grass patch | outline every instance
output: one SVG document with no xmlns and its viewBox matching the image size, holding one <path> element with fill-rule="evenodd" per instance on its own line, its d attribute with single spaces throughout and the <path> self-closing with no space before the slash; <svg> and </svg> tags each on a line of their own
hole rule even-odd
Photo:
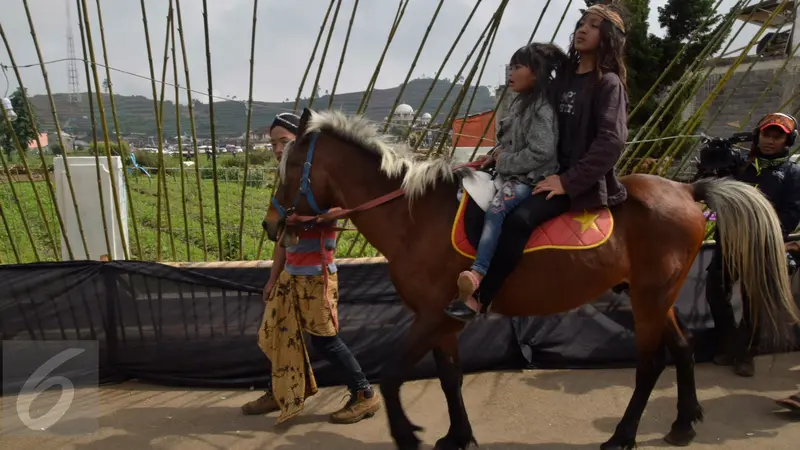
<svg viewBox="0 0 800 450">
<path fill-rule="evenodd" d="M 244 197 L 242 191 L 244 184 L 244 156 L 221 155 L 217 159 L 217 185 L 219 192 L 220 228 L 217 227 L 212 163 L 204 155 L 199 158 L 200 165 L 199 190 L 197 173 L 194 167 L 183 168 L 184 179 L 182 185 L 180 159 L 175 156 L 165 156 L 166 190 L 162 185 L 159 220 L 157 169 L 148 167 L 150 178 L 139 170 L 127 173 L 131 196 L 129 202 L 135 214 L 128 213 L 128 249 L 132 259 L 152 261 L 198 261 L 271 259 L 273 243 L 262 237 L 261 223 L 269 203 L 274 173 L 274 160 L 251 158 Z M 9 182 L 0 182 L 0 202 L 9 231 L 0 221 L 0 262 L 18 263 L 14 250 L 15 246 L 21 263 L 61 260 L 61 233 L 51 195 L 45 181 L 29 182 L 24 174 L 14 185 L 19 201 L 15 200 Z M 354 231 L 339 232 L 337 257 L 375 256 L 378 252 Z M 82 252 L 82 241 L 70 242 L 74 251 Z M 242 204 L 244 208 L 244 224 L 240 238 L 239 229 Z M 32 234 L 29 238 L 22 220 L 24 214 Z M 138 164 L 153 162 L 137 155 Z M 42 207 L 37 203 L 34 188 L 38 193 Z M 139 232 L 138 246 L 133 227 Z M 52 167 L 52 155 L 45 162 Z M 17 161 L 11 161 L 13 167 L 20 167 Z M 32 158 L 28 157 L 29 166 L 33 167 Z M 66 208 L 73 209 L 69 201 Z"/>
</svg>

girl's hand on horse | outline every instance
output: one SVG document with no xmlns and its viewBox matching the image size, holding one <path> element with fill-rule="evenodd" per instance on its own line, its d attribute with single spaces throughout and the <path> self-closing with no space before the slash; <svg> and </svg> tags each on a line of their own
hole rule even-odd
<svg viewBox="0 0 800 450">
<path fill-rule="evenodd" d="M 500 158 L 499 157 L 503 152 L 504 151 L 502 147 L 498 147 L 491 155 L 491 158 L 493 162 L 498 162 L 496 161 Z"/>
<path fill-rule="evenodd" d="M 478 157 L 477 161 L 481 163 L 480 168 L 482 169 L 490 167 L 494 162 L 493 157 L 492 155 L 483 155 L 479 157 Z"/>
<path fill-rule="evenodd" d="M 562 195 L 566 193 L 560 179 L 559 175 L 551 175 L 546 178 L 537 184 L 532 193 L 533 195 L 544 192 L 550 192 L 546 198 L 547 200 L 551 199 L 555 195 Z"/>
</svg>

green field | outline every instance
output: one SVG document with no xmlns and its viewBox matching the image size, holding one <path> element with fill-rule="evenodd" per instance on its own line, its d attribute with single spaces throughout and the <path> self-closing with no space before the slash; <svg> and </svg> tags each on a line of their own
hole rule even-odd
<svg viewBox="0 0 800 450">
<path fill-rule="evenodd" d="M 248 184 L 242 201 L 242 188 L 244 184 L 243 156 L 223 155 L 217 158 L 221 249 L 218 243 L 212 162 L 202 155 L 200 159 L 200 190 L 194 166 L 185 169 L 182 193 L 180 161 L 177 157 L 165 157 L 166 190 L 162 184 L 160 224 L 158 214 L 158 177 L 153 169 L 149 178 L 140 172 L 134 175 L 128 174 L 134 218 L 128 214 L 129 255 L 131 259 L 155 261 L 198 261 L 270 259 L 273 243 L 262 237 L 261 223 L 268 204 L 275 164 L 251 165 L 248 170 Z M 0 183 L 0 205 L 10 233 L 6 229 L 6 224 L 0 223 L 0 262 L 5 263 L 47 261 L 57 261 L 61 259 L 60 231 L 52 198 L 44 180 L 30 183 L 25 176 L 12 184 L 19 200 L 17 204 L 10 183 Z M 375 256 L 377 252 L 352 230 L 340 234 L 337 256 Z M 50 232 L 44 221 L 34 194 L 34 186 L 38 192 Z M 244 207 L 244 225 L 240 243 L 239 225 L 242 203 Z M 74 251 L 82 253 L 83 243 L 79 240 L 70 243 Z M 23 213 L 28 223 L 32 239 L 28 235 L 22 220 Z M 36 164 L 29 158 L 29 167 L 41 167 L 41 161 Z M 151 159 L 137 156 L 141 165 L 144 159 Z M 48 157 L 46 163 L 50 165 L 53 157 Z M 134 226 L 138 232 L 138 244 L 134 230 Z M 200 204 L 202 196 L 202 219 Z M 18 161 L 11 162 L 18 167 Z M 13 247 L 17 249 L 18 260 Z M 50 236 L 55 240 L 55 248 Z"/>
<path fill-rule="evenodd" d="M 127 173 L 133 208 L 128 214 L 129 259 L 172 262 L 271 259 L 273 243 L 263 237 L 261 224 L 272 190 L 275 162 L 271 155 L 253 151 L 248 172 L 248 179 L 243 202 L 242 191 L 244 180 L 243 155 L 220 154 L 217 159 L 221 248 L 218 239 L 212 161 L 204 156 L 199 157 L 200 191 L 195 167 L 184 168 L 183 190 L 181 180 L 181 160 L 176 156 L 165 156 L 166 190 L 162 186 L 160 223 L 158 213 L 158 178 L 155 168 L 158 164 L 157 155 L 136 153 L 139 164 L 149 168 L 151 177 L 139 172 Z M 0 205 L 10 233 L 4 223 L 0 223 L 0 263 L 55 261 L 61 260 L 60 231 L 51 195 L 44 181 L 30 182 L 24 174 L 12 186 L 2 177 L 0 184 Z M 377 256 L 377 251 L 353 230 L 340 233 L 337 257 Z M 42 163 L 38 157 L 27 156 L 29 168 L 41 171 Z M 49 230 L 44 221 L 34 194 L 34 184 L 39 194 Z M 21 160 L 17 156 L 7 163 L 10 168 L 22 169 Z M 244 227 L 240 238 L 239 227 L 242 204 L 244 204 Z M 74 253 L 83 251 L 82 241 L 71 242 Z M 24 214 L 31 232 L 29 237 L 22 220 Z M 52 167 L 52 156 L 45 156 L 45 164 Z M 714 222 L 708 222 L 708 231 L 712 229 Z M 17 204 L 13 190 L 20 200 Z M 200 201 L 203 205 L 201 217 Z"/>
</svg>

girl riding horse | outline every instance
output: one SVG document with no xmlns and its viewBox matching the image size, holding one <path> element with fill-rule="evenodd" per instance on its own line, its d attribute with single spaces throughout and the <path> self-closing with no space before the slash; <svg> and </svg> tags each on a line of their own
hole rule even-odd
<svg viewBox="0 0 800 450">
<path fill-rule="evenodd" d="M 521 202 L 529 197 L 535 184 L 558 171 L 557 155 L 558 127 L 556 116 L 557 93 L 553 75 L 568 58 L 558 47 L 551 44 L 536 44 L 525 45 L 513 54 L 510 61 L 511 70 L 508 82 L 509 88 L 518 94 L 511 106 L 512 114 L 500 122 L 497 135 L 499 144 L 495 151 L 485 157 L 483 167 L 494 164 L 501 183 L 484 217 L 484 223 L 474 263 L 469 271 L 462 272 L 458 277 L 459 301 L 473 311 L 478 311 L 480 306 L 473 294 L 487 272 L 500 235 L 504 218 Z"/>
</svg>

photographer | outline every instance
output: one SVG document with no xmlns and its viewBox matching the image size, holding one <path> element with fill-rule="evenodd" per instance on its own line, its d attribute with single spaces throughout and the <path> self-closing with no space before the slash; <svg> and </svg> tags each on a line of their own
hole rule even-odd
<svg viewBox="0 0 800 450">
<path fill-rule="evenodd" d="M 725 174 L 758 188 L 771 203 L 775 209 L 781 224 L 785 240 L 800 222 L 800 168 L 789 159 L 789 150 L 794 144 L 798 135 L 796 119 L 784 113 L 772 113 L 763 118 L 759 123 L 752 136 L 753 145 L 746 157 L 735 157 Z M 724 269 L 718 229 L 715 233 L 716 244 L 711 262 L 707 269 L 706 297 L 714 320 L 717 345 L 714 363 L 720 365 L 732 365 L 736 374 L 745 377 L 754 376 L 753 353 L 758 344 L 757 335 L 752 334 L 755 326 L 750 315 L 749 300 L 746 293 L 742 291 L 743 311 L 741 325 L 737 325 L 731 303 L 732 289 L 735 280 Z M 720 151 L 709 147 L 703 150 Z"/>
</svg>

